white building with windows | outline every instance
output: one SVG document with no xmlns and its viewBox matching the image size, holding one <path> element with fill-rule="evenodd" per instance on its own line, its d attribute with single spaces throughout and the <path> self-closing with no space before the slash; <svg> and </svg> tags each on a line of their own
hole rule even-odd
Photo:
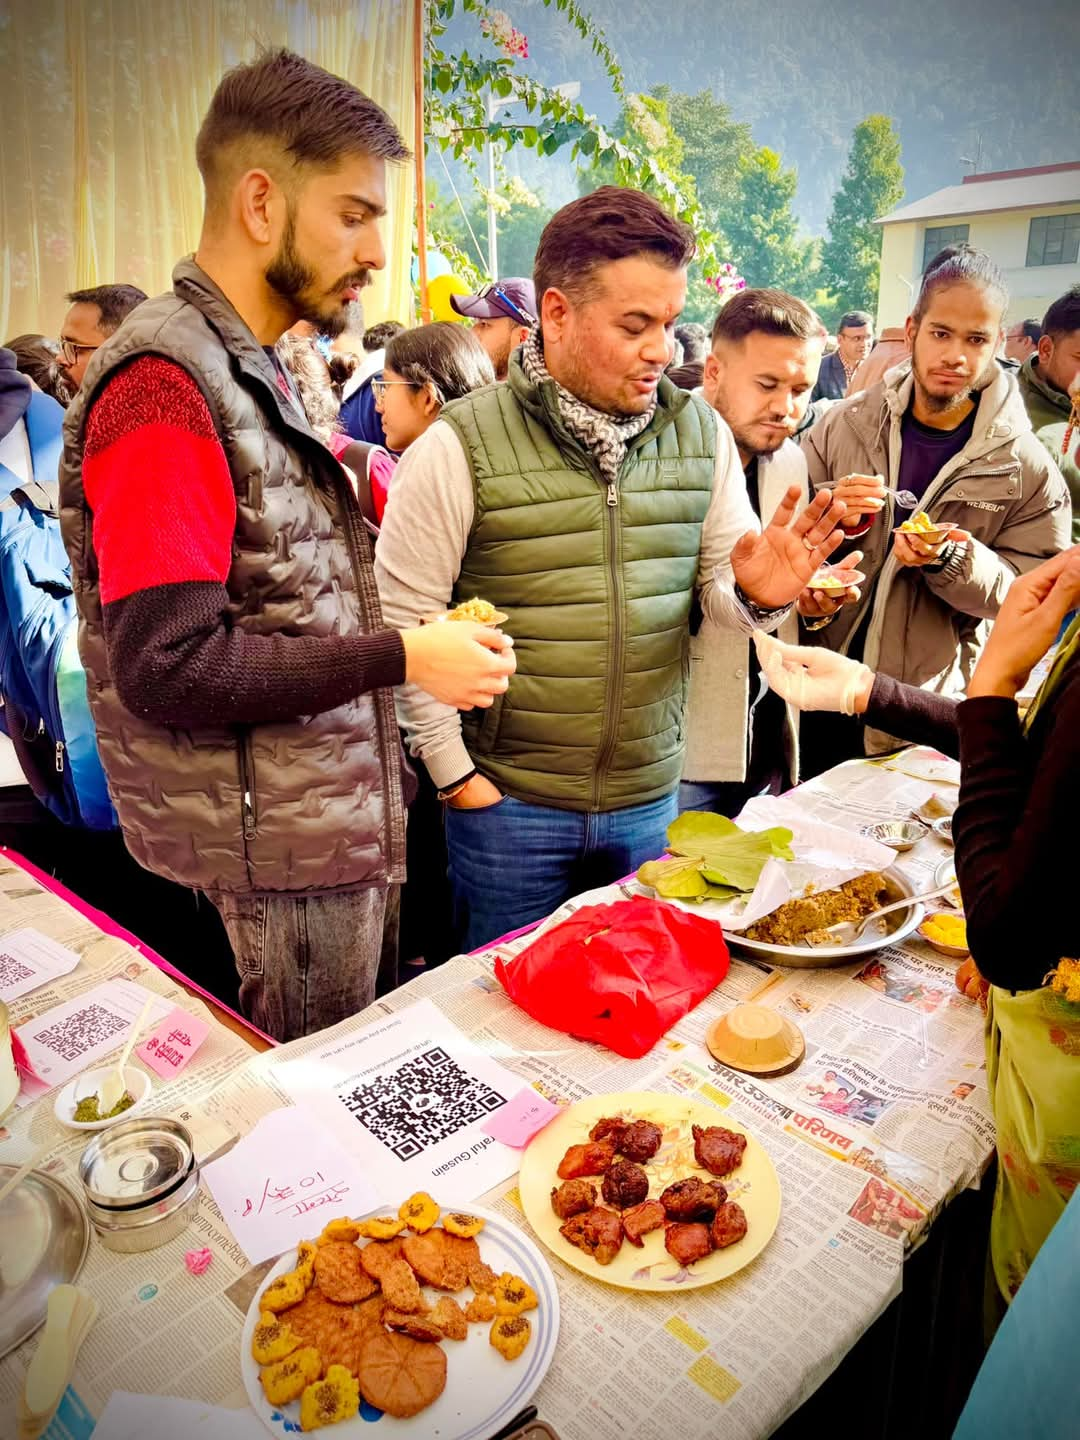
<svg viewBox="0 0 1080 1440">
<path fill-rule="evenodd" d="M 902 324 L 910 309 L 926 263 L 945 245 L 965 241 L 988 252 L 1004 270 L 1012 297 L 1006 321 L 1012 324 L 1027 318 L 1041 319 L 1051 302 L 1080 280 L 1080 160 L 1061 164 L 965 176 L 962 182 L 901 207 L 876 221 L 883 229 L 877 328 Z"/>
</svg>

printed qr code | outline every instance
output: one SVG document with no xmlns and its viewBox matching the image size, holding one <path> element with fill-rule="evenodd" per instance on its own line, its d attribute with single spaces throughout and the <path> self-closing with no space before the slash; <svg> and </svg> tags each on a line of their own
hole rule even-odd
<svg viewBox="0 0 1080 1440">
<path fill-rule="evenodd" d="M 408 1161 L 477 1120 L 481 1119 L 505 1104 L 507 1100 L 481 1080 L 464 1071 L 442 1048 L 434 1048 L 408 1061 L 395 1070 L 338 1096 L 347 1109 L 376 1139 L 402 1161 Z"/>
<path fill-rule="evenodd" d="M 36 972 L 17 958 L 6 953 L 0 952 L 0 989 L 17 984 L 25 980 L 33 978 Z"/>
<path fill-rule="evenodd" d="M 34 1038 L 37 1045 L 52 1051 L 63 1060 L 72 1061 L 129 1027 L 131 1021 L 93 1002 L 85 1008 L 37 1032 Z"/>
</svg>

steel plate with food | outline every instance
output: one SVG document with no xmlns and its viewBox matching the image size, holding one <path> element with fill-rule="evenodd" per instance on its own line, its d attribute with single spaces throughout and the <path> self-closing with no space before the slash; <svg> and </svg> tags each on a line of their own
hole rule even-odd
<svg viewBox="0 0 1080 1440">
<path fill-rule="evenodd" d="M 772 1237 L 780 1215 L 780 1185 L 770 1157 L 755 1138 L 712 1106 L 689 1097 L 640 1091 L 591 1097 L 570 1106 L 528 1145 L 518 1178 L 522 1207 L 536 1235 L 555 1255 L 584 1274 L 622 1288 L 663 1292 L 704 1287 L 738 1272 L 758 1256 Z"/>
<path fill-rule="evenodd" d="M 329 1221 L 319 1236 L 282 1256 L 267 1275 L 247 1314 L 241 1345 L 241 1368 L 249 1401 L 266 1428 L 278 1438 L 331 1425 L 342 1440 L 386 1433 L 418 1440 L 484 1440 L 520 1412 L 540 1384 L 553 1359 L 559 1328 L 558 1294 L 550 1267 L 532 1241 L 504 1218 L 485 1210 L 443 1212 L 431 1196 L 417 1193 L 391 1209 Z"/>
</svg>

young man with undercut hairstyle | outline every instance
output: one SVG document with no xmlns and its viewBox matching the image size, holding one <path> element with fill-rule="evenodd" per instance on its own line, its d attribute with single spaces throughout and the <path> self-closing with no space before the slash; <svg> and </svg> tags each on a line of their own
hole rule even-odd
<svg viewBox="0 0 1080 1440">
<path fill-rule="evenodd" d="M 445 625 L 399 634 L 382 620 L 362 516 L 344 470 L 311 430 L 289 378 L 274 359 L 274 342 L 300 319 L 329 336 L 343 329 L 371 270 L 384 267 L 385 167 L 409 154 L 390 117 L 352 85 L 285 50 L 228 71 L 215 92 L 196 143 L 207 203 L 197 253 L 174 268 L 172 291 L 142 304 L 95 354 L 66 423 L 61 514 L 80 612 L 80 644 L 103 764 L 127 846 L 144 867 L 211 895 L 235 949 L 244 1013 L 276 1039 L 287 1040 L 347 1018 L 374 999 L 388 889 L 404 879 L 405 783 L 391 688 L 407 680 L 449 706 L 490 705 L 514 669 L 510 640 L 478 625 Z"/>
</svg>

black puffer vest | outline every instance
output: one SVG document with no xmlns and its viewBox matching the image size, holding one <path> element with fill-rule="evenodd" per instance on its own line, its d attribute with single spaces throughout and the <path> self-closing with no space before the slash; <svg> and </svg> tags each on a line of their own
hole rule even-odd
<svg viewBox="0 0 1080 1440">
<path fill-rule="evenodd" d="M 232 892 L 321 892 L 403 880 L 405 827 L 399 742 L 391 690 L 374 691 L 327 712 L 261 726 L 188 731 L 152 724 L 123 706 L 109 675 L 93 539 L 93 520 L 80 479 L 87 410 L 110 376 L 137 356 L 158 355 L 188 370 L 209 404 L 234 482 L 237 516 L 228 589 L 232 624 L 251 633 L 317 636 L 366 634 L 383 628 L 369 544 L 345 471 L 280 392 L 271 362 L 227 299 L 192 259 L 174 269 L 173 292 L 143 303 L 93 358 L 80 395 L 67 414 L 61 482 L 61 520 L 80 616 L 79 645 L 103 764 L 128 848 L 144 867 L 188 886 Z"/>
</svg>

